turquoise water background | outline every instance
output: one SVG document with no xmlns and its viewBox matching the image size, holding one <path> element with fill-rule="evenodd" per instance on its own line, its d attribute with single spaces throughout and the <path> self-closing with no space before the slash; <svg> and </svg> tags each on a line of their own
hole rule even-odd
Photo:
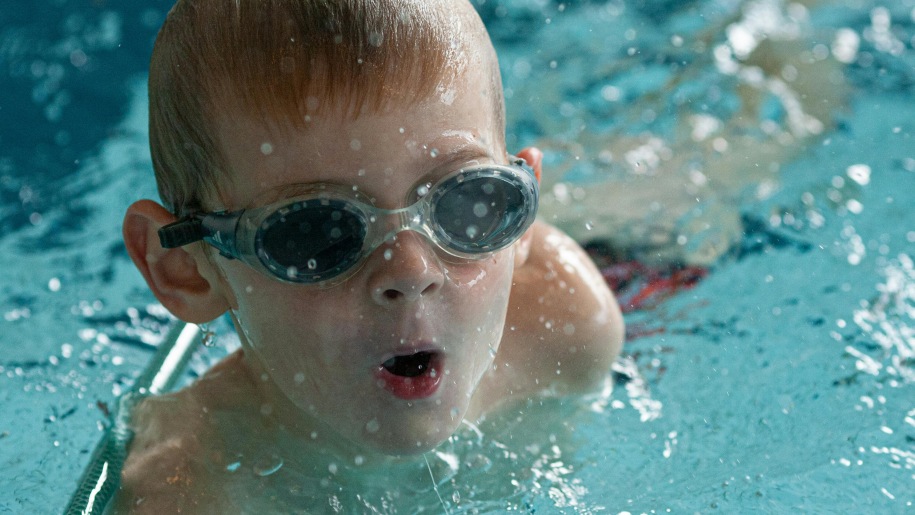
<svg viewBox="0 0 915 515">
<path fill-rule="evenodd" d="M 626 315 L 631 336 L 608 382 L 614 389 L 583 399 L 550 399 L 532 404 L 521 419 L 487 421 L 480 442 L 462 434 L 444 450 L 486 467 L 458 472 L 430 466 L 438 485 L 421 496 L 427 511 L 552 513 L 811 512 L 911 513 L 915 496 L 915 84 L 915 1 L 785 2 L 770 1 L 498 1 L 477 2 L 499 51 L 508 98 L 509 144 L 543 146 L 558 184 L 639 183 L 612 143 L 624 137 L 656 134 L 675 152 L 687 152 L 702 142 L 675 143 L 677 127 L 688 123 L 678 106 L 725 121 L 739 114 L 741 80 L 728 66 L 742 47 L 741 28 L 758 40 L 783 38 L 795 41 L 815 59 L 840 59 L 840 77 L 813 77 L 827 88 L 848 88 L 832 120 L 820 133 L 787 142 L 777 170 L 763 181 L 699 204 L 699 217 L 714 222 L 719 212 L 736 212 L 745 229 L 696 287 Z M 0 26 L 0 325 L 0 513 L 46 513 L 62 510 L 106 425 L 116 397 L 128 388 L 172 321 L 147 291 L 120 242 L 120 219 L 132 199 L 155 196 L 146 141 L 145 69 L 152 40 L 168 6 L 166 1 L 127 6 L 104 2 L 2 0 Z M 762 118 L 782 127 L 790 118 L 777 102 L 763 105 Z M 194 365 L 198 371 L 223 351 L 204 348 Z M 791 71 L 783 66 L 777 75 L 790 86 Z M 379 508 L 380 502 L 364 500 L 363 509 Z M 766 15 L 784 23 L 764 24 Z"/>
</svg>

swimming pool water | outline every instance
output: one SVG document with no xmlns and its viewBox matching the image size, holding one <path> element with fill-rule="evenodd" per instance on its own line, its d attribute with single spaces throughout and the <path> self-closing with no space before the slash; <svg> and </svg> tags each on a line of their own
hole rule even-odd
<svg viewBox="0 0 915 515">
<path fill-rule="evenodd" d="M 410 493 L 427 512 L 514 511 L 548 513 L 784 512 L 788 511 L 905 513 L 915 501 L 915 106 L 915 1 L 834 2 L 719 1 L 487 1 L 478 3 L 499 50 L 507 92 L 510 147 L 537 143 L 546 150 L 553 175 L 545 179 L 545 192 L 556 198 L 565 192 L 590 211 L 559 221 L 582 240 L 604 237 L 610 226 L 618 244 L 628 244 L 660 227 L 675 237 L 631 252 L 632 257 L 679 256 L 712 266 L 707 278 L 649 308 L 627 313 L 630 338 L 609 381 L 614 389 L 588 398 L 533 400 L 519 418 L 493 416 L 476 431 L 469 427 L 414 473 L 432 475 L 427 489 Z M 45 513 L 63 509 L 120 393 L 128 389 L 171 322 L 127 260 L 119 235 L 121 214 L 133 198 L 155 196 L 146 146 L 144 72 L 151 42 L 169 2 L 125 6 L 61 1 L 15 3 L 23 9 L 0 9 L 0 241 L 2 334 L 0 345 L 0 512 Z M 772 77 L 828 103 L 830 124 L 790 129 L 794 113 L 772 82 L 750 120 L 745 107 L 753 79 L 729 68 L 742 50 L 767 38 L 792 47 L 787 56 L 775 53 Z M 376 491 L 328 493 L 328 506 L 409 510 L 383 485 Z M 631 228 L 618 228 L 613 196 L 593 198 L 605 193 L 661 199 Z M 203 348 L 195 370 L 224 351 Z M 758 161 L 725 158 L 736 149 Z M 804 69 L 804 59 L 835 65 Z M 697 170 L 712 184 L 696 184 Z M 741 135 L 759 144 L 741 146 Z M 731 238 L 735 219 L 743 230 Z"/>
</svg>

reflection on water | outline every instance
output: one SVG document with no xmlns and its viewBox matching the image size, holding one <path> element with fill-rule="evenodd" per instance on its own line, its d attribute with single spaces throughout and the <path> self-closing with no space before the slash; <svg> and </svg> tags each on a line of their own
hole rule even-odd
<svg viewBox="0 0 915 515">
<path fill-rule="evenodd" d="M 849 511 L 901 512 L 912 508 L 915 428 L 913 354 L 915 350 L 915 238 L 911 208 L 914 185 L 915 1 L 802 1 L 532 2 L 489 0 L 479 3 L 500 52 L 507 97 L 510 147 L 539 144 L 546 152 L 544 213 L 584 241 L 597 240 L 616 260 L 683 261 L 712 267 L 695 286 L 626 314 L 632 334 L 605 392 L 587 399 L 539 399 L 463 430 L 435 452 L 391 470 L 402 485 L 360 483 L 366 463 L 327 465 L 317 481 L 295 481 L 294 457 L 271 454 L 231 457 L 221 471 L 240 484 L 285 485 L 290 511 L 315 498 L 323 509 L 388 512 L 548 512 Z M 114 396 L 128 388 L 170 322 L 128 262 L 119 238 L 120 218 L 130 199 L 155 195 L 146 148 L 145 93 L 133 74 L 142 73 L 151 39 L 169 2 L 138 5 L 88 4 L 58 0 L 0 14 L 0 82 L 7 99 L 0 102 L 0 247 L 3 334 L 0 353 L 0 440 L 6 468 L 0 475 L 0 511 L 57 512 L 107 423 Z M 225 341 L 196 355 L 192 370 L 199 371 L 226 353 Z"/>
</svg>

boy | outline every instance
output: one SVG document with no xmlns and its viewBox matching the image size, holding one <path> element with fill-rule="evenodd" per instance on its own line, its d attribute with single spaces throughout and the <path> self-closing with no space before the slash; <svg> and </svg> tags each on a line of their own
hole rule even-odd
<svg viewBox="0 0 915 515">
<path fill-rule="evenodd" d="M 168 209 L 147 199 L 131 205 L 124 220 L 124 235 L 129 254 L 161 303 L 182 320 L 203 324 L 229 311 L 243 347 L 186 390 L 141 402 L 133 414 L 134 439 L 124 471 L 117 509 L 141 512 L 234 512 L 245 503 L 231 496 L 256 494 L 226 487 L 228 475 L 243 463 L 278 486 L 283 474 L 317 478 L 345 463 L 367 467 L 395 463 L 395 457 L 427 452 L 448 438 L 464 419 L 475 420 L 500 406 L 547 390 L 559 393 L 587 391 L 605 378 L 623 340 L 623 324 L 617 303 L 583 250 L 557 230 L 534 220 L 542 153 L 530 147 L 511 157 L 505 150 L 503 102 L 496 56 L 481 21 L 465 0 L 278 0 L 252 1 L 180 0 L 170 14 L 157 40 L 150 71 L 150 129 L 153 160 L 161 196 Z"/>
</svg>

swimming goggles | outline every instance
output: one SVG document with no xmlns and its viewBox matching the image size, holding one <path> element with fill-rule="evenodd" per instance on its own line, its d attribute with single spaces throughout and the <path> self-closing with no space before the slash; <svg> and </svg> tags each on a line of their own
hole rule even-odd
<svg viewBox="0 0 915 515">
<path fill-rule="evenodd" d="M 310 185 L 302 194 L 260 207 L 235 211 L 193 214 L 161 228 L 158 233 L 163 248 L 176 248 L 202 240 L 214 247 L 225 257 L 239 260 L 268 275 L 284 282 L 330 286 L 344 280 L 354 273 L 369 254 L 384 242 L 391 242 L 400 231 L 412 230 L 425 236 L 447 254 L 463 259 L 478 259 L 507 247 L 519 239 L 534 220 L 538 205 L 539 189 L 533 170 L 520 159 L 514 157 L 510 165 L 487 164 L 465 168 L 449 174 L 434 184 L 421 186 L 412 193 L 413 203 L 407 207 L 392 210 L 375 208 L 369 199 L 352 188 L 324 184 Z"/>
</svg>

